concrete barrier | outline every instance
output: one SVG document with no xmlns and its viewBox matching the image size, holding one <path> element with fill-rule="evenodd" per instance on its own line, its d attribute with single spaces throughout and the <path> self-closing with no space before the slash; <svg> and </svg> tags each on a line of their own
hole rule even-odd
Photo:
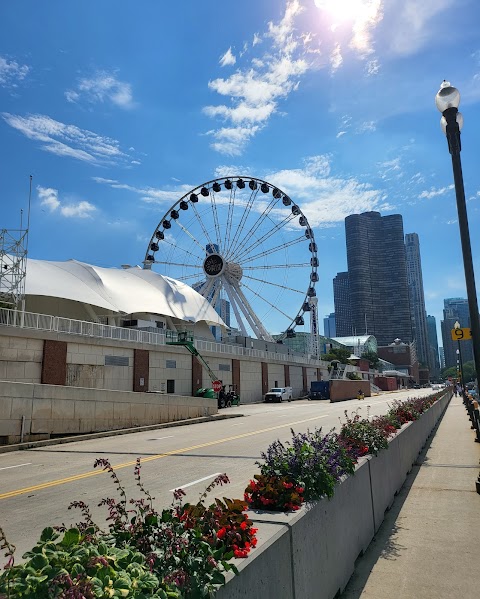
<svg viewBox="0 0 480 599">
<path fill-rule="evenodd" d="M 121 429 L 171 422 L 216 414 L 218 411 L 216 399 L 151 393 L 106 390 L 43 384 L 0 381 L 0 439 L 3 444 L 8 444 L 46 439 L 54 435 L 80 434 Z"/>
<path fill-rule="evenodd" d="M 378 456 L 360 459 L 353 476 L 347 477 L 338 484 L 332 500 L 324 499 L 303 507 L 296 513 L 283 513 L 252 511 L 248 514 L 259 530 L 259 543 L 248 559 L 234 561 L 240 571 L 238 576 L 228 574 L 226 585 L 219 588 L 216 595 L 217 599 L 238 599 L 243 596 L 252 599 L 332 599 L 344 589 L 354 571 L 355 561 L 366 549 L 383 521 L 385 512 L 392 504 L 407 475 L 448 404 L 452 393 L 447 391 L 419 420 L 406 424 L 390 441 L 388 450 L 380 452 Z"/>
</svg>

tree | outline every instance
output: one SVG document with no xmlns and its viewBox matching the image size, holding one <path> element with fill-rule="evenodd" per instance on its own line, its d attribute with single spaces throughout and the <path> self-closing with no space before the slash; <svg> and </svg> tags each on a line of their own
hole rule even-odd
<svg viewBox="0 0 480 599">
<path fill-rule="evenodd" d="M 463 365 L 463 369 L 462 378 L 464 383 L 470 382 L 475 380 L 476 376 L 475 369 L 473 361 L 469 361 Z M 454 366 L 446 369 L 442 370 L 442 377 L 446 379 L 449 377 L 455 378 L 459 378 L 458 373 L 457 367 Z"/>
<path fill-rule="evenodd" d="M 351 354 L 350 350 L 342 348 L 332 348 L 329 353 L 321 356 L 322 360 L 330 362 L 337 359 L 340 363 L 344 364 L 348 363 L 348 359 Z"/>
<path fill-rule="evenodd" d="M 377 353 L 372 351 L 365 351 L 361 356 L 361 358 L 368 360 L 369 362 L 370 367 L 375 368 L 378 366 L 379 358 Z"/>
</svg>

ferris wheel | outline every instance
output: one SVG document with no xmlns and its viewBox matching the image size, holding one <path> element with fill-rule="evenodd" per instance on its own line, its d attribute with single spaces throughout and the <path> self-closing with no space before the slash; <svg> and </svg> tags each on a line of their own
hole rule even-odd
<svg viewBox="0 0 480 599">
<path fill-rule="evenodd" d="M 272 341 L 274 332 L 282 337 L 295 337 L 295 329 L 305 325 L 306 313 L 310 313 L 310 332 L 317 338 L 316 290 L 318 259 L 314 233 L 300 207 L 284 192 L 266 181 L 247 176 L 233 177 L 213 179 L 193 189 L 171 206 L 158 223 L 149 242 L 144 261 L 144 267 L 189 284 L 211 303 L 229 327 L 238 330 L 241 335 Z"/>
</svg>

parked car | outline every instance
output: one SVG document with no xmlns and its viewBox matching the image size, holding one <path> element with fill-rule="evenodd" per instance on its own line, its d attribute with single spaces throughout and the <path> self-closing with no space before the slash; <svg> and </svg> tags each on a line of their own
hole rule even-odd
<svg viewBox="0 0 480 599">
<path fill-rule="evenodd" d="M 413 387 L 415 389 L 419 389 L 422 387 L 418 384 L 414 384 Z"/>
<path fill-rule="evenodd" d="M 264 399 L 265 402 L 276 402 L 280 403 L 284 400 L 291 401 L 293 392 L 291 387 L 276 387 L 270 389 L 270 391 L 265 394 Z"/>
</svg>

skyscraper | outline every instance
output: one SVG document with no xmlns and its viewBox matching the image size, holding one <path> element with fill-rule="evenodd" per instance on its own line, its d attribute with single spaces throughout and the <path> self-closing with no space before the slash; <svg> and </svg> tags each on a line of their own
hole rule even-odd
<svg viewBox="0 0 480 599">
<path fill-rule="evenodd" d="M 436 325 L 436 320 L 434 316 L 428 315 L 427 318 L 427 331 L 430 353 L 430 358 L 429 362 L 430 366 L 430 371 L 434 377 L 438 377 L 440 368 L 439 353 L 437 332 Z"/>
<path fill-rule="evenodd" d="M 454 327 L 455 322 L 458 321 L 461 328 L 470 328 L 470 321 L 468 300 L 463 298 L 449 298 L 444 300 L 444 308 L 443 313 L 444 319 L 441 323 L 441 327 L 445 362 L 445 368 L 455 367 L 457 363 L 457 356 L 456 351 L 461 343 L 460 348 L 463 364 L 473 360 L 473 346 L 471 340 L 458 342 L 451 339 L 451 331 Z"/>
<path fill-rule="evenodd" d="M 353 334 L 370 334 L 376 336 L 379 346 L 389 345 L 397 338 L 408 345 L 412 340 L 412 329 L 410 312 L 406 257 L 403 228 L 403 220 L 401 215 L 390 215 L 382 217 L 379 212 L 369 212 L 358 215 L 349 215 L 345 220 L 348 272 Z M 337 336 L 340 334 L 337 321 Z"/>
<path fill-rule="evenodd" d="M 341 337 L 350 336 L 356 333 L 352 329 L 352 321 L 350 299 L 349 274 L 348 272 L 339 272 L 333 280 L 333 286 L 335 313 L 336 337 Z"/>
<path fill-rule="evenodd" d="M 323 319 L 324 327 L 324 336 L 329 338 L 333 338 L 337 336 L 336 333 L 336 320 L 335 313 L 331 313 Z"/>
<path fill-rule="evenodd" d="M 418 359 L 423 365 L 431 367 L 429 356 L 430 353 L 429 348 L 424 293 L 419 240 L 418 235 L 415 233 L 405 234 L 405 240 L 410 307 L 412 320 L 413 337 L 416 343 Z"/>
</svg>

